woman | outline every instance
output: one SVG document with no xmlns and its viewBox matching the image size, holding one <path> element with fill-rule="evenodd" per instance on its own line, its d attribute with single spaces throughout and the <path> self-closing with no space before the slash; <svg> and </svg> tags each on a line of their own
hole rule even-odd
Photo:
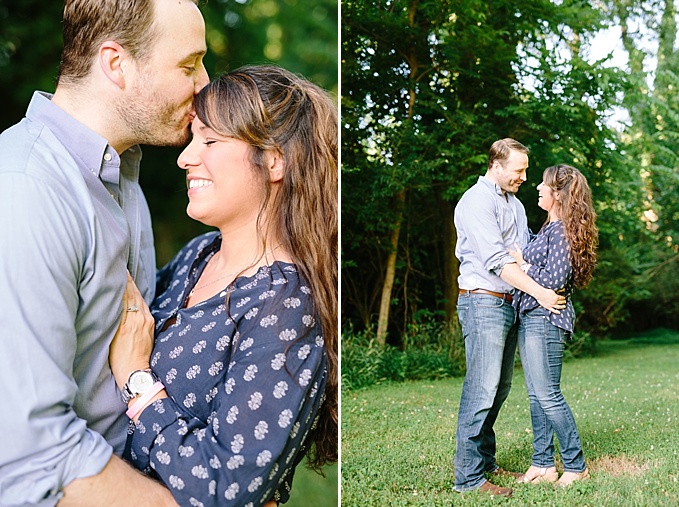
<svg viewBox="0 0 679 507">
<path fill-rule="evenodd" d="M 294 470 L 305 454 L 314 470 L 337 459 L 337 117 L 331 98 L 318 87 L 278 67 L 246 67 L 222 76 L 205 87 L 196 98 L 192 140 L 177 161 L 187 171 L 188 215 L 218 230 L 192 240 L 158 273 L 156 297 L 149 313 L 132 285 L 126 293 L 124 318 L 111 350 L 111 365 L 118 385 L 129 402 L 128 415 L 135 424 L 128 439 L 126 454 L 133 464 L 164 481 L 180 505 L 259 506 L 268 501 L 286 502 Z M 152 339 L 153 314 L 155 321 L 155 346 Z"/>
<path fill-rule="evenodd" d="M 529 397 L 534 438 L 532 465 L 517 481 L 525 483 L 556 482 L 560 487 L 588 477 L 581 444 L 573 415 L 561 391 L 560 384 L 564 343 L 571 338 L 575 317 L 571 297 L 573 287 L 585 287 L 591 280 L 596 261 L 598 233 L 595 223 L 596 215 L 592 205 L 591 192 L 584 176 L 575 168 L 565 165 L 556 165 L 545 170 L 542 183 L 537 187 L 539 194 L 538 205 L 548 213 L 547 221 L 535 238 L 521 251 L 511 252 L 523 270 L 540 284 L 565 295 L 568 306 L 559 314 L 553 314 L 542 308 L 532 296 L 519 292 L 514 301 L 519 313 L 518 345 Z M 559 440 L 564 470 L 560 479 L 554 464 L 554 432 Z"/>
</svg>

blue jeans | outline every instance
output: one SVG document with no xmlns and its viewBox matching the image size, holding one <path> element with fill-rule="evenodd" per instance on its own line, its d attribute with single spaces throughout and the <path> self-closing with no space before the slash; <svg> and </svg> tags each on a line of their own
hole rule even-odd
<svg viewBox="0 0 679 507">
<path fill-rule="evenodd" d="M 480 294 L 459 295 L 457 310 L 465 342 L 466 362 L 466 372 L 461 397 L 456 438 L 456 451 L 454 459 L 455 473 L 455 490 L 466 491 L 477 489 L 485 482 L 484 472 L 494 472 L 498 467 L 495 461 L 496 441 L 493 427 L 501 407 L 510 392 L 517 341 L 516 312 L 511 304 L 495 296 Z"/>
<path fill-rule="evenodd" d="M 561 391 L 560 384 L 565 335 L 565 331 L 553 325 L 549 320 L 547 309 L 537 308 L 519 316 L 519 328 L 518 343 L 530 405 L 532 425 L 534 435 L 532 465 L 543 468 L 554 466 L 554 432 L 558 438 L 565 472 L 582 472 L 586 469 L 582 447 L 572 412 Z"/>
</svg>

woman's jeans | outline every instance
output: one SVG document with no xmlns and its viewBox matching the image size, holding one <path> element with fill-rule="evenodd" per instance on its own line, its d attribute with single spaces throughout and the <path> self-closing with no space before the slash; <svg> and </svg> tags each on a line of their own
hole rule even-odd
<svg viewBox="0 0 679 507">
<path fill-rule="evenodd" d="M 532 464 L 537 467 L 546 468 L 554 466 L 554 432 L 558 438 L 565 472 L 583 472 L 586 468 L 581 444 L 573 415 L 561 391 L 560 384 L 565 335 L 565 331 L 551 324 L 547 309 L 537 308 L 519 316 L 518 345 L 529 399 L 532 424 L 534 434 Z"/>
<path fill-rule="evenodd" d="M 516 312 L 510 303 L 493 295 L 475 294 L 459 295 L 457 310 L 465 342 L 466 362 L 467 368 L 461 396 L 456 437 L 456 451 L 454 459 L 455 473 L 455 490 L 466 491 L 477 489 L 485 482 L 484 472 L 493 472 L 499 467 L 495 462 L 496 441 L 493 427 L 501 407 L 510 392 L 516 348 Z"/>
</svg>

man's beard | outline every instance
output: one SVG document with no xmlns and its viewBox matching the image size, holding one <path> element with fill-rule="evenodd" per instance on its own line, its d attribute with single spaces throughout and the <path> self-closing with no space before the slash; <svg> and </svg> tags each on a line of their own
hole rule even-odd
<svg viewBox="0 0 679 507">
<path fill-rule="evenodd" d="M 142 91 L 137 87 L 135 95 L 137 100 L 129 100 L 123 103 L 119 103 L 116 108 L 119 115 L 127 131 L 122 135 L 128 138 L 131 144 L 143 144 L 157 146 L 184 146 L 190 138 L 190 125 L 184 125 L 186 115 L 180 115 L 182 108 L 168 102 L 158 95 Z"/>
</svg>

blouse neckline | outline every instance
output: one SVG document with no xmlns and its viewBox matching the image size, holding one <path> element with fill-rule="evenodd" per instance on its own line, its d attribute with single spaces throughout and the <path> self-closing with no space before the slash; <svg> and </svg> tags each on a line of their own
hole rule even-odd
<svg viewBox="0 0 679 507">
<path fill-rule="evenodd" d="M 228 292 L 233 292 L 251 283 L 256 280 L 261 279 L 278 269 L 281 273 L 286 272 L 297 272 L 295 265 L 292 263 L 284 261 L 274 261 L 270 264 L 263 265 L 258 268 L 256 272 L 251 275 L 241 275 L 232 280 L 228 285 L 212 296 L 191 306 L 187 306 L 189 294 L 198 281 L 203 271 L 206 267 L 211 257 L 215 255 L 221 247 L 221 243 L 222 239 L 221 234 L 217 234 L 213 241 L 207 245 L 198 253 L 194 262 L 188 278 L 189 282 L 184 289 L 184 293 L 182 309 L 192 309 L 210 302 L 216 298 L 224 298 Z"/>
</svg>

